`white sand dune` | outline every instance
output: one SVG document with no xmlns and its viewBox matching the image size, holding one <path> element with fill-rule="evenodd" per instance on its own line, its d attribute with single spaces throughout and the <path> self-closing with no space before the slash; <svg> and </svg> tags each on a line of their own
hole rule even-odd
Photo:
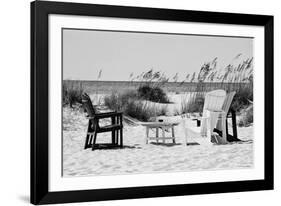
<svg viewBox="0 0 281 206">
<path fill-rule="evenodd" d="M 145 144 L 145 128 L 142 126 L 130 126 L 125 123 L 124 130 L 124 148 L 120 149 L 100 150 L 91 151 L 91 149 L 83 150 L 87 126 L 87 120 L 81 112 L 67 108 L 63 108 L 63 176 L 69 177 L 76 176 L 105 175 L 130 174 L 141 173 L 166 172 L 204 170 L 230 169 L 241 168 L 248 168 L 253 166 L 253 127 L 238 128 L 238 133 L 239 137 L 244 142 L 232 143 L 225 145 L 194 145 L 186 146 L 183 129 L 180 125 L 176 127 L 176 144 L 162 144 L 158 145 L 154 143 Z M 97 142 L 110 142 L 110 133 L 98 134 Z M 177 120 L 181 117 L 175 117 Z M 153 136 L 153 131 L 150 132 Z"/>
</svg>

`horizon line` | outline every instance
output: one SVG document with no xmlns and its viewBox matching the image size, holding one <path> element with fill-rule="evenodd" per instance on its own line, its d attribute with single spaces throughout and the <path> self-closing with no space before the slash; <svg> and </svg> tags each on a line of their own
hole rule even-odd
<svg viewBox="0 0 281 206">
<path fill-rule="evenodd" d="M 140 83 L 157 83 L 157 81 L 153 82 L 155 81 L 149 82 L 143 81 L 139 81 L 123 80 L 81 80 L 67 79 L 63 79 L 63 81 L 76 81 L 93 82 L 123 82 Z M 245 83 L 251 83 L 249 82 L 219 82 L 221 81 L 215 82 L 216 81 L 208 82 L 192 82 L 186 81 L 188 82 L 183 81 L 175 82 L 169 81 L 167 82 L 162 82 L 165 83 L 176 83 L 180 84 L 187 83 L 236 83 L 238 84 L 243 83 L 247 84 Z M 161 83 L 160 81 L 159 83 Z"/>
</svg>

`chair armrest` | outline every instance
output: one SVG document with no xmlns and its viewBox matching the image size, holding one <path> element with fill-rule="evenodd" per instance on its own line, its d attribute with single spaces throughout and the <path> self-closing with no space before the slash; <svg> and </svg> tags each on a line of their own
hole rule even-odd
<svg viewBox="0 0 281 206">
<path fill-rule="evenodd" d="M 202 116 L 199 114 L 194 114 L 196 115 L 191 115 L 190 119 L 191 118 L 193 120 L 199 120 L 200 121 Z"/>
<path fill-rule="evenodd" d="M 110 112 L 108 113 L 103 113 L 95 114 L 95 117 L 92 118 L 96 118 L 99 119 L 113 117 L 119 116 L 122 116 L 123 113 L 121 112 Z"/>
<path fill-rule="evenodd" d="M 207 111 L 215 113 L 218 113 L 219 114 L 218 118 L 221 119 L 222 118 L 226 118 L 227 115 L 225 111 L 221 110 L 214 111 L 210 110 L 207 110 Z"/>
<path fill-rule="evenodd" d="M 205 117 L 201 116 L 203 117 L 198 117 L 191 120 L 196 121 L 194 120 L 198 121 L 201 121 L 203 119 L 208 119 L 210 117 Z"/>
<path fill-rule="evenodd" d="M 201 120 L 205 119 L 209 119 L 211 117 L 201 117 Z"/>
<path fill-rule="evenodd" d="M 201 116 L 195 116 L 197 117 L 194 116 L 190 118 L 193 120 L 199 120 L 203 117 Z"/>
</svg>

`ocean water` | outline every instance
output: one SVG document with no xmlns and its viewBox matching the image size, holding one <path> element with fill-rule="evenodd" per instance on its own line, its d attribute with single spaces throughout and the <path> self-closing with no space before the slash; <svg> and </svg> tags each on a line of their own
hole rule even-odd
<svg viewBox="0 0 281 206">
<path fill-rule="evenodd" d="M 141 85 L 145 85 L 147 82 L 131 81 L 94 81 L 72 80 L 63 80 L 63 83 L 69 86 L 82 86 L 86 92 L 90 93 L 94 93 L 98 92 L 103 94 L 115 92 L 120 92 L 137 89 Z M 209 82 L 199 83 L 181 82 L 168 82 L 163 84 L 159 83 L 158 86 L 161 87 L 164 91 L 169 92 L 181 93 L 188 92 L 194 92 L 199 90 L 210 91 L 217 89 L 236 90 L 242 84 L 248 84 L 246 83 L 231 83 Z M 156 83 L 152 82 L 151 84 L 157 85 Z"/>
</svg>

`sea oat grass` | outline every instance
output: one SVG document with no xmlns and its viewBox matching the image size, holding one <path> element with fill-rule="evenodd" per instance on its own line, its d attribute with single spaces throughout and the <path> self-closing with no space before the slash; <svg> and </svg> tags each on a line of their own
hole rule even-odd
<svg viewBox="0 0 281 206">
<path fill-rule="evenodd" d="M 113 92 L 112 94 L 105 96 L 104 101 L 105 105 L 114 110 L 121 111 L 126 115 L 132 117 L 141 121 L 148 121 L 152 119 L 154 117 L 162 115 L 166 115 L 167 111 L 167 108 L 163 106 L 162 107 L 156 106 L 158 105 L 151 104 L 151 102 L 140 99 L 136 92 L 134 91 L 128 91 L 124 93 L 119 93 Z"/>
<path fill-rule="evenodd" d="M 70 81 L 65 80 L 64 82 L 63 80 L 62 91 L 62 98 L 63 106 L 69 105 L 72 109 L 74 104 L 75 105 L 76 103 L 80 103 L 81 105 L 82 101 L 81 96 L 84 92 L 84 88 L 83 87 L 82 82 L 78 82 Z"/>
</svg>

